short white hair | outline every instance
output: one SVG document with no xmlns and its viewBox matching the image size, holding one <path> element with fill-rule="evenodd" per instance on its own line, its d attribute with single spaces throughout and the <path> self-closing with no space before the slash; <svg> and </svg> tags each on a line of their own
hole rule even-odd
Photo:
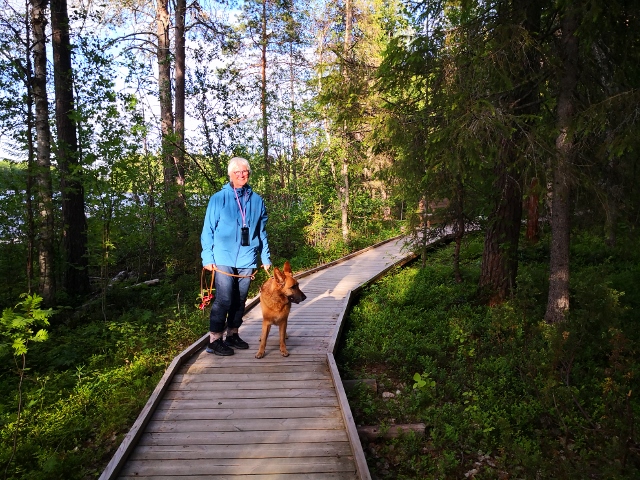
<svg viewBox="0 0 640 480">
<path fill-rule="evenodd" d="M 239 168 L 248 170 L 251 175 L 251 168 L 249 162 L 245 158 L 239 157 L 234 157 L 230 159 L 228 166 L 228 174 L 231 179 L 232 172 Z"/>
</svg>

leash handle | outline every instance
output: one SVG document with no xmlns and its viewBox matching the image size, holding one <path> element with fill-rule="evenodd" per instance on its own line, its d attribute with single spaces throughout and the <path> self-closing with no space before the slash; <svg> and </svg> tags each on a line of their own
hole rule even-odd
<svg viewBox="0 0 640 480">
<path fill-rule="evenodd" d="M 212 293 L 214 284 L 215 270 L 212 270 L 211 276 L 211 280 L 208 286 L 208 290 L 205 290 L 206 284 L 206 273 L 207 269 L 203 268 L 201 273 L 200 292 L 200 296 L 201 302 L 198 308 L 202 310 L 212 301 L 214 297 Z"/>
</svg>

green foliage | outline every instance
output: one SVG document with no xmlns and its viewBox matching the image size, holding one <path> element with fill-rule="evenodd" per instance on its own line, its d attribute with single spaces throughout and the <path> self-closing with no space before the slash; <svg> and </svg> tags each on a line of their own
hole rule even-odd
<svg viewBox="0 0 640 480">
<path fill-rule="evenodd" d="M 36 295 L 22 294 L 24 300 L 16 305 L 18 312 L 10 308 L 5 309 L 0 320 L 0 337 L 3 341 L 0 345 L 0 359 L 10 346 L 12 352 L 18 376 L 17 401 L 17 407 L 15 417 L 11 414 L 11 421 L 6 429 L 2 433 L 12 442 L 9 459 L 2 463 L 5 467 L 4 474 L 5 478 L 10 467 L 16 455 L 18 440 L 23 424 L 24 411 L 22 386 L 27 371 L 26 360 L 29 342 L 41 343 L 48 339 L 48 332 L 43 327 L 49 326 L 48 318 L 53 314 L 51 309 L 45 310 L 39 309 L 42 298 Z M 27 408 L 32 406 L 34 402 L 29 402 Z M 20 357 L 21 361 L 17 361 L 16 357 Z"/>
<path fill-rule="evenodd" d="M 191 304 L 197 296 L 197 279 L 190 277 L 153 288 L 112 289 L 108 294 L 106 311 L 99 301 L 86 305 L 82 321 L 67 310 L 59 310 L 54 321 L 46 343 L 32 343 L 29 350 L 30 368 L 26 370 L 22 387 L 23 403 L 20 424 L 16 423 L 15 405 L 18 393 L 18 380 L 8 366 L 9 349 L 1 353 L 0 385 L 0 462 L 5 466 L 11 455 L 12 436 L 14 432 L 18 435 L 17 449 L 9 470 L 9 478 L 49 479 L 54 478 L 77 479 L 97 476 L 133 422 L 173 357 L 206 332 L 207 318 Z M 23 331 L 22 337 L 31 341 L 44 338 L 33 327 L 44 323 L 52 311 L 38 309 L 39 298 L 27 296 L 14 313 L 5 310 L 2 321 L 2 332 L 12 342 L 18 331 Z"/>
<path fill-rule="evenodd" d="M 385 425 L 420 421 L 428 425 L 426 438 L 407 437 L 386 441 L 380 440 L 365 446 L 371 471 L 379 478 L 501 478 L 511 474 L 524 478 L 636 478 L 640 473 L 640 459 L 634 447 L 638 440 L 634 425 L 640 409 L 635 393 L 639 388 L 637 355 L 640 339 L 636 325 L 638 295 L 635 291 L 640 262 L 636 251 L 628 261 L 628 246 L 610 249 L 587 233 L 577 236 L 572 248 L 577 253 L 572 264 L 572 315 L 563 325 L 551 326 L 543 322 L 545 295 L 543 246 L 533 246 L 522 249 L 517 295 L 505 304 L 490 309 L 474 301 L 479 269 L 480 237 L 466 239 L 461 260 L 465 283 L 455 283 L 451 264 L 452 246 L 433 253 L 424 269 L 409 267 L 368 287 L 350 313 L 338 362 L 346 378 L 377 378 L 380 392 L 396 393 L 389 399 L 361 389 L 349 395 L 357 424 Z"/>
<path fill-rule="evenodd" d="M 11 348 L 14 356 L 23 356 L 27 354 L 29 341 L 39 343 L 48 340 L 48 333 L 45 327 L 49 325 L 48 319 L 53 313 L 52 309 L 48 309 L 44 310 L 39 307 L 43 299 L 36 294 L 31 295 L 25 294 L 22 296 L 24 300 L 18 303 L 14 309 L 10 308 L 4 309 L 0 321 L 0 335 L 3 340 L 2 346 Z"/>
<path fill-rule="evenodd" d="M 431 380 L 428 373 L 419 374 L 421 373 L 416 373 L 412 379 L 416 382 L 413 386 L 414 389 L 421 389 L 434 388 L 436 384 L 435 380 Z"/>
<path fill-rule="evenodd" d="M 22 229 L 26 216 L 24 210 L 25 197 L 24 192 L 27 182 L 26 165 L 7 161 L 0 160 L 0 197 L 3 205 L 0 211 L 0 309 L 11 305 L 22 291 L 26 291 L 25 284 L 24 260 L 27 256 L 27 250 L 24 241 L 25 233 Z"/>
</svg>

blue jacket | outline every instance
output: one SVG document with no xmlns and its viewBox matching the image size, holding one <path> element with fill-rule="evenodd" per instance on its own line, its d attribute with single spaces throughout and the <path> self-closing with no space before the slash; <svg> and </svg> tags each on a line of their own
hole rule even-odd
<svg viewBox="0 0 640 480">
<path fill-rule="evenodd" d="M 263 265 L 271 265 L 270 252 L 266 233 L 267 213 L 263 200 L 258 194 L 254 193 L 249 185 L 236 190 L 242 208 L 246 210 L 245 222 L 249 229 L 250 246 L 241 246 L 241 238 L 242 216 L 232 187 L 228 182 L 223 188 L 211 197 L 206 211 L 201 238 L 202 251 L 201 255 L 203 266 L 211 264 L 242 268 L 257 268 L 259 254 Z"/>
</svg>

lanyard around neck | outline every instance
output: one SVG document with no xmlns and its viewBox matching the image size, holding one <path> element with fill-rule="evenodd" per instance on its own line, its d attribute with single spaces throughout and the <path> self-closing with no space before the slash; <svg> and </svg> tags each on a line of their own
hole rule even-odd
<svg viewBox="0 0 640 480">
<path fill-rule="evenodd" d="M 246 220 L 245 222 L 246 214 L 246 203 L 245 205 L 245 209 L 243 210 L 240 202 L 239 199 L 237 192 L 235 188 L 233 188 L 235 196 L 241 215 L 243 223 L 243 227 L 246 226 Z"/>
</svg>

